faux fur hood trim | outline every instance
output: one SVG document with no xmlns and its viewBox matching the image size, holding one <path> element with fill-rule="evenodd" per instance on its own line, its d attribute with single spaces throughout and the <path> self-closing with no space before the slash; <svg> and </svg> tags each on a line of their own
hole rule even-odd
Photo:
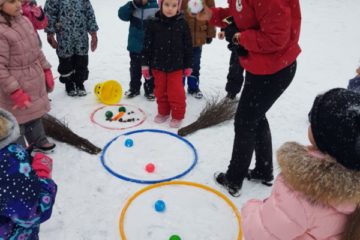
<svg viewBox="0 0 360 240">
<path fill-rule="evenodd" d="M 4 118 L 7 122 L 6 123 L 8 127 L 8 133 L 0 139 L 0 150 L 11 143 L 15 142 L 20 136 L 20 133 L 19 126 L 14 116 L 9 112 L 5 110 L 1 109 L 0 110 L 0 116 Z"/>
<path fill-rule="evenodd" d="M 360 171 L 353 171 L 348 169 L 337 163 L 335 159 L 328 155 L 325 155 L 323 159 L 315 157 L 309 153 L 306 147 L 294 142 L 289 142 L 284 144 L 283 144 L 277 152 L 277 158 L 285 181 L 295 190 L 301 192 L 311 201 L 315 203 L 328 205 L 347 204 L 360 204 Z"/>
</svg>

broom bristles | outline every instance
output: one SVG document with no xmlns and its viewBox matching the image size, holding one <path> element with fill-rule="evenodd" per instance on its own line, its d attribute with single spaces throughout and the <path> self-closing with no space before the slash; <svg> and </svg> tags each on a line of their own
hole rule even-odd
<svg viewBox="0 0 360 240">
<path fill-rule="evenodd" d="M 67 143 L 77 148 L 90 154 L 98 154 L 102 149 L 96 146 L 86 139 L 81 137 L 73 132 L 68 126 L 56 118 L 49 114 L 47 114 L 42 117 L 42 119 L 46 135 L 52 138 L 61 142 Z"/>
<path fill-rule="evenodd" d="M 216 125 L 225 121 L 233 119 L 236 111 L 237 105 L 237 101 L 231 100 L 227 98 L 219 99 L 218 95 L 217 97 L 212 98 L 208 100 L 204 108 L 201 112 L 197 120 L 189 125 L 179 129 L 178 131 L 178 135 L 185 136 L 198 130 L 201 129 Z"/>
</svg>

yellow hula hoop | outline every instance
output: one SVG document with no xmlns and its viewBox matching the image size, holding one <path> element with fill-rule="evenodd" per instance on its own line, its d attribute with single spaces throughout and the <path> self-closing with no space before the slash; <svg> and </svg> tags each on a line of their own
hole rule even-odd
<svg viewBox="0 0 360 240">
<path fill-rule="evenodd" d="M 225 196 L 225 195 L 218 191 L 205 185 L 193 182 L 181 181 L 172 181 L 168 182 L 163 182 L 155 184 L 150 185 L 140 190 L 133 195 L 133 196 L 129 198 L 124 207 L 122 210 L 120 217 L 119 224 L 120 235 L 122 240 L 126 240 L 127 239 L 125 234 L 124 227 L 124 222 L 126 213 L 128 208 L 133 201 L 139 196 L 143 193 L 152 189 L 168 185 L 182 185 L 195 187 L 200 188 L 215 194 L 216 195 L 225 201 L 232 209 L 237 219 L 239 231 L 237 240 L 241 240 L 242 238 L 242 234 L 241 221 L 240 214 L 236 206 L 232 203 L 230 199 Z"/>
</svg>

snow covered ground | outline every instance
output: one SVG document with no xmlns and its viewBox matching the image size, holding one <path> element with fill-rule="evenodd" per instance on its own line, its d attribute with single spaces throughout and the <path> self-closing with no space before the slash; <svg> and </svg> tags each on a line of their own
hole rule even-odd
<svg viewBox="0 0 360 240">
<path fill-rule="evenodd" d="M 293 83 L 267 114 L 272 130 L 274 151 L 285 141 L 296 141 L 307 144 L 307 114 L 314 98 L 318 93 L 334 87 L 346 87 L 348 79 L 352 78 L 360 58 L 360 33 L 359 29 L 360 15 L 360 0 L 320 0 L 316 1 L 302 0 L 302 15 L 301 46 L 303 51 L 298 60 L 298 69 Z M 107 240 L 120 239 L 119 226 L 120 213 L 126 202 L 133 194 L 148 185 L 127 182 L 115 177 L 105 170 L 100 160 L 100 154 L 96 156 L 87 154 L 63 143 L 57 143 L 57 150 L 52 156 L 54 160 L 53 177 L 59 188 L 52 218 L 41 226 L 41 239 L 62 240 Z M 82 98 L 73 98 L 66 96 L 63 84 L 57 83 L 55 90 L 50 96 L 52 100 L 51 114 L 66 122 L 73 131 L 103 148 L 113 138 L 130 131 L 144 129 L 157 129 L 176 132 L 165 124 L 155 124 L 152 120 L 156 113 L 156 104 L 140 96 L 132 100 L 122 99 L 120 103 L 133 105 L 145 110 L 148 119 L 141 125 L 127 130 L 108 130 L 90 122 L 90 116 L 93 111 L 101 106 L 93 93 L 93 88 L 97 83 L 110 79 L 118 80 L 126 91 L 129 80 L 129 56 L 126 48 L 127 42 L 128 24 L 119 20 L 117 16 L 117 9 L 126 2 L 118 0 L 109 1 L 92 0 L 100 29 L 98 33 L 99 45 L 96 53 L 90 53 L 90 77 L 86 84 L 89 95 Z M 167 187 L 149 192 L 136 199 L 130 208 L 125 230 L 130 240 L 154 239 L 169 239 L 169 228 L 185 239 L 198 240 L 233 240 L 230 235 L 236 227 L 232 214 L 221 199 L 212 197 L 203 197 L 210 193 L 196 190 Z M 218 190 L 228 196 L 239 209 L 250 198 L 265 198 L 272 189 L 261 185 L 245 181 L 241 198 L 232 198 L 213 182 L 213 172 L 226 169 L 231 155 L 233 139 L 233 122 L 229 121 L 221 125 L 199 131 L 185 138 L 196 147 L 198 155 L 198 163 L 192 171 L 180 179 L 203 184 Z M 214 40 L 211 45 L 206 45 L 203 50 L 200 86 L 205 95 L 205 99 L 197 100 L 188 95 L 186 117 L 183 126 L 196 120 L 207 98 L 217 95 L 226 95 L 224 90 L 230 52 L 227 50 L 225 41 Z M 141 140 L 146 138 L 146 146 L 141 147 L 132 146 L 136 153 L 132 153 L 134 164 L 128 163 L 129 168 L 134 168 L 140 159 L 154 158 L 166 173 L 176 174 L 176 170 L 183 171 L 183 166 L 169 152 L 168 148 L 171 142 L 167 141 L 162 134 L 135 136 Z M 157 193 L 169 202 L 169 211 L 165 214 L 179 214 L 170 216 L 171 222 L 166 222 L 154 214 L 150 199 L 156 199 Z M 58 61 L 54 51 L 47 45 L 45 33 L 41 32 L 44 52 L 52 64 L 55 75 Z M 214 228 L 210 235 L 208 228 L 213 222 L 196 220 L 217 219 L 216 225 L 224 221 L 230 223 L 222 227 Z M 173 155 L 188 157 L 187 148 L 178 146 Z M 219 6 L 226 6 L 226 0 L 219 0 L 215 2 Z M 119 156 L 124 157 L 124 150 L 118 145 Z M 128 168 L 119 167 L 117 171 L 127 171 L 131 173 Z M 189 227 L 188 222 L 193 221 L 198 224 Z M 175 212 L 171 210 L 172 204 L 177 204 Z M 181 197 L 192 200 L 184 203 Z M 38 0 L 42 6 L 46 0 Z"/>
</svg>

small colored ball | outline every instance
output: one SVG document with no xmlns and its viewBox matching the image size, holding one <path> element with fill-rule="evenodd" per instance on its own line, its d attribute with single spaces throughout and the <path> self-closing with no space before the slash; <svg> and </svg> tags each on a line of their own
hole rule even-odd
<svg viewBox="0 0 360 240">
<path fill-rule="evenodd" d="M 155 165 L 153 163 L 149 163 L 145 166 L 145 170 L 150 173 L 154 172 L 155 168 Z"/>
<path fill-rule="evenodd" d="M 181 238 L 177 235 L 173 235 L 168 239 L 171 240 L 181 240 Z"/>
<path fill-rule="evenodd" d="M 119 107 L 118 111 L 121 112 L 126 112 L 126 108 L 124 106 L 120 106 L 122 107 Z"/>
<path fill-rule="evenodd" d="M 124 144 L 125 144 L 126 147 L 132 147 L 134 143 L 132 139 L 126 139 Z"/>
<path fill-rule="evenodd" d="M 109 119 L 113 117 L 113 113 L 110 111 L 106 111 L 105 116 L 108 120 Z"/>
<path fill-rule="evenodd" d="M 161 200 L 157 200 L 155 203 L 155 210 L 158 212 L 164 212 L 166 207 L 165 202 Z"/>
</svg>

